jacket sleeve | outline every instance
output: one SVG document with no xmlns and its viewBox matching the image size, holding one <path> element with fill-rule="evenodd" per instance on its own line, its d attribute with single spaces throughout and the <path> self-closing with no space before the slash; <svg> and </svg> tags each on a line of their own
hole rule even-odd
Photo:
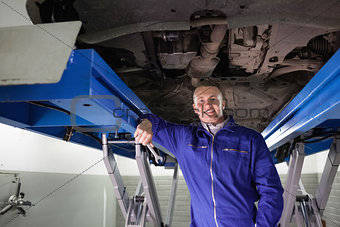
<svg viewBox="0 0 340 227">
<path fill-rule="evenodd" d="M 157 143 L 161 145 L 167 149 L 176 156 L 177 148 L 179 143 L 180 144 L 183 138 L 182 134 L 183 130 L 180 130 L 184 127 L 182 125 L 178 125 L 176 124 L 170 123 L 152 114 L 146 114 L 140 117 L 140 119 L 142 119 L 147 118 L 152 124 L 152 128 L 153 136 L 152 140 Z"/>
<path fill-rule="evenodd" d="M 272 227 L 277 226 L 280 219 L 283 208 L 283 190 L 280 179 L 274 164 L 269 150 L 261 134 L 258 134 L 252 141 L 252 180 L 256 187 L 259 195 L 258 210 L 256 218 L 256 227 Z"/>
</svg>

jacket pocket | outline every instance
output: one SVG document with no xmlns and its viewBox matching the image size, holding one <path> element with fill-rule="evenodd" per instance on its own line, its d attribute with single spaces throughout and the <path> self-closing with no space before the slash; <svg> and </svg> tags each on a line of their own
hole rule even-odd
<svg viewBox="0 0 340 227">
<path fill-rule="evenodd" d="M 242 148 L 225 147 L 220 150 L 218 161 L 218 166 L 219 170 L 217 174 L 223 182 L 227 182 L 230 184 L 239 184 L 236 182 L 248 182 L 250 174 L 249 170 L 250 160 L 250 151 Z"/>
<path fill-rule="evenodd" d="M 187 152 L 184 152 L 185 154 L 190 156 L 190 160 L 188 160 L 188 161 L 196 163 L 199 165 L 207 165 L 208 156 L 207 158 L 208 153 L 207 151 L 209 146 L 207 144 L 203 143 L 192 143 L 188 142 L 187 144 L 186 142 L 185 151 Z"/>
</svg>

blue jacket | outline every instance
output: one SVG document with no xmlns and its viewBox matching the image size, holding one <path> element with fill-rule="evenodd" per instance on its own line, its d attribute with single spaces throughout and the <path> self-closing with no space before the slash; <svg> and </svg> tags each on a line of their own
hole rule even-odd
<svg viewBox="0 0 340 227">
<path fill-rule="evenodd" d="M 147 115 L 143 116 L 152 122 L 153 140 L 166 148 L 176 156 L 191 195 L 191 227 L 253 227 L 255 219 L 257 227 L 272 227 L 277 226 L 283 207 L 283 189 L 277 172 L 268 149 L 262 136 L 255 131 L 235 124 L 231 116 L 227 124 L 213 136 L 200 125 L 196 126 L 172 124 L 161 119 L 154 115 Z M 257 212 L 253 203 L 259 200 Z"/>
</svg>

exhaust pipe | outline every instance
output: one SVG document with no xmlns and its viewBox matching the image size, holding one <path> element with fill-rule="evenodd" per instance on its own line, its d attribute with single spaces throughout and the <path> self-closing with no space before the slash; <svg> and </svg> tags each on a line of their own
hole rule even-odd
<svg viewBox="0 0 340 227">
<path fill-rule="evenodd" d="M 215 26 L 210 36 L 211 42 L 209 43 L 203 43 L 201 50 L 201 55 L 194 58 L 190 61 L 187 71 L 187 75 L 192 78 L 191 82 L 194 87 L 202 79 L 209 78 L 216 66 L 220 60 L 217 56 L 219 49 L 221 43 L 226 33 L 227 29 L 227 25 L 215 25 Z"/>
</svg>

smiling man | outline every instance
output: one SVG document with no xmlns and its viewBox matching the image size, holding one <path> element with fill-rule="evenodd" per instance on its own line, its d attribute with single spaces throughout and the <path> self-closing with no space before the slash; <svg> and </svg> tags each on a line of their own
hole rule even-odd
<svg viewBox="0 0 340 227">
<path fill-rule="evenodd" d="M 193 107 L 200 120 L 200 124 L 196 126 L 190 125 L 178 125 L 167 122 L 154 115 L 146 115 L 142 117 L 142 121 L 137 127 L 135 134 L 136 141 L 146 145 L 154 141 L 164 146 L 175 155 L 181 168 L 191 196 L 191 227 L 250 227 L 255 225 L 259 227 L 272 227 L 277 226 L 283 207 L 283 189 L 269 151 L 260 133 L 236 124 L 231 116 L 225 119 L 223 113 L 226 103 L 220 88 L 211 82 L 204 82 L 196 88 L 193 97 Z M 258 200 L 258 209 L 253 205 Z"/>
</svg>

